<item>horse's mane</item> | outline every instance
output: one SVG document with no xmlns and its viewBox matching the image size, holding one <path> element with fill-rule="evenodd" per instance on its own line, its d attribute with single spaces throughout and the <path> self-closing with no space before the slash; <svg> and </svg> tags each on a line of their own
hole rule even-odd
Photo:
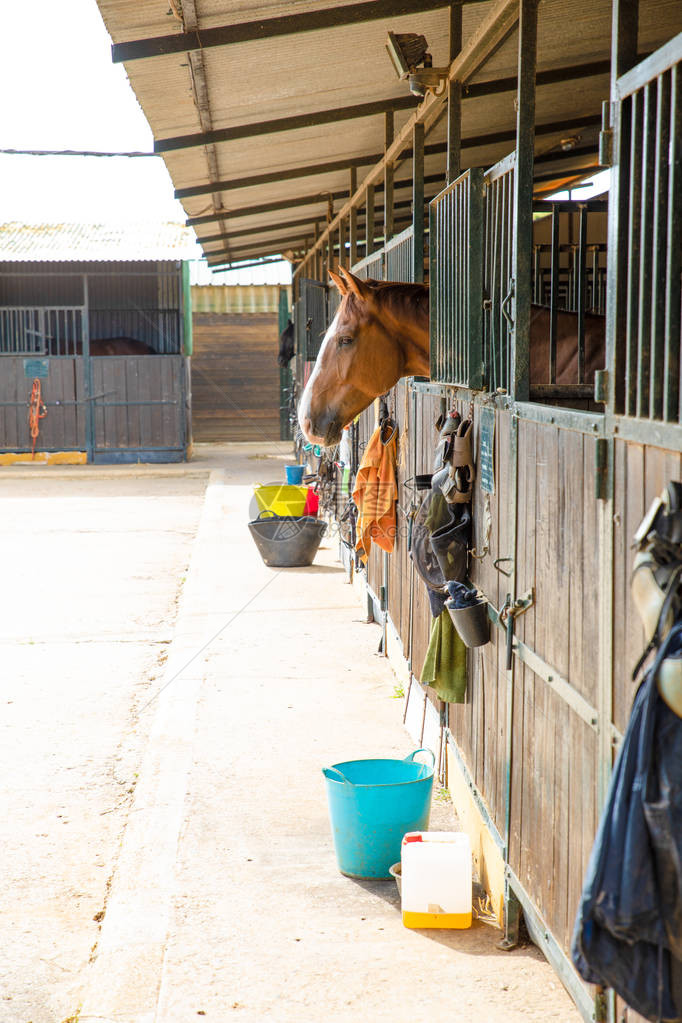
<svg viewBox="0 0 682 1023">
<path fill-rule="evenodd" d="M 379 297 L 382 302 L 390 306 L 394 315 L 401 317 L 428 316 L 429 306 L 429 290 L 427 284 L 401 283 L 368 279 L 362 283 L 369 287 Z M 356 296 L 351 292 L 348 297 L 357 302 Z"/>
</svg>

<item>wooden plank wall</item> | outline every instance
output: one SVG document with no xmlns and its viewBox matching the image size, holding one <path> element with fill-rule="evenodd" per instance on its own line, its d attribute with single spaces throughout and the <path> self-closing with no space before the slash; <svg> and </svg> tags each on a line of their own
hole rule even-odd
<svg viewBox="0 0 682 1023">
<path fill-rule="evenodd" d="M 74 357 L 62 357 L 44 360 L 48 362 L 48 376 L 40 381 L 42 398 L 48 405 L 48 415 L 40 421 L 36 451 L 85 450 L 85 405 L 71 403 L 84 401 L 82 360 Z M 28 406 L 33 380 L 24 374 L 24 356 L 1 356 L 0 361 L 0 450 L 13 452 L 30 451 L 32 445 L 28 425 Z M 7 402 L 22 404 L 2 405 Z M 60 401 L 58 406 L 48 404 Z"/>
<path fill-rule="evenodd" d="M 279 369 L 277 359 L 279 333 L 276 313 L 260 313 L 222 314 L 200 313 L 193 316 L 192 398 L 194 440 L 199 442 L 224 441 L 279 441 L 280 415 Z"/>
<path fill-rule="evenodd" d="M 184 409 L 183 380 L 185 372 L 185 358 L 181 356 L 164 355 L 160 356 L 119 356 L 97 357 L 92 359 L 93 394 L 103 396 L 95 402 L 95 446 L 96 450 L 123 449 L 183 448 L 184 443 Z"/>
<path fill-rule="evenodd" d="M 599 505 L 594 492 L 596 437 L 578 430 L 518 419 L 517 544 L 517 593 L 535 589 L 535 606 L 517 620 L 515 636 L 540 657 L 592 707 L 598 707 L 599 634 L 598 625 Z M 599 817 L 598 796 L 599 748 L 596 721 L 586 721 L 540 676 L 514 656 L 511 756 L 509 863 L 567 955 L 579 900 Z M 633 557 L 631 539 L 649 504 L 669 480 L 682 477 L 682 455 L 616 440 L 614 522 L 614 725 L 624 732 L 635 688 L 629 676 L 644 644 L 643 632 L 630 597 L 629 579 Z M 493 626 L 489 645 L 469 652 L 469 686 L 465 704 L 447 706 L 447 722 L 500 834 L 505 835 L 509 684 L 505 634 Z M 497 410 L 494 448 L 496 492 L 489 498 L 492 521 L 488 556 L 471 562 L 471 577 L 497 610 L 502 607 L 511 582 L 493 565 L 494 559 L 513 557 L 512 414 Z M 406 537 L 399 528 L 396 548 L 389 561 L 388 611 L 418 678 L 426 650 L 431 621 L 425 586 L 415 574 L 412 584 L 412 651 L 409 647 L 410 568 Z M 441 398 L 418 394 L 415 413 L 402 381 L 388 399 L 407 444 L 398 457 L 399 504 L 408 510 L 413 495 L 404 482 L 416 472 L 430 472 L 437 435 L 433 425 L 441 407 Z M 484 543 L 485 496 L 477 485 L 474 500 L 474 546 L 480 550 Z M 370 561 L 368 581 L 377 595 L 381 584 L 381 561 Z M 478 415 L 474 413 L 474 430 L 478 447 Z M 459 403 L 460 413 L 466 416 L 469 407 Z M 636 1023 L 638 1017 L 630 1010 L 629 1019 Z"/>
</svg>

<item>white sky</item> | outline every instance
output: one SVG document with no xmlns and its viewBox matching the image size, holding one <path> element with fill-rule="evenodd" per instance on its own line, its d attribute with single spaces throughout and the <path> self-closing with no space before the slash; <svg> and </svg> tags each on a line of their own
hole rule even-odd
<svg viewBox="0 0 682 1023">
<path fill-rule="evenodd" d="M 25 0 L 3 6 L 3 30 L 0 36 L 0 149 L 126 151 L 151 152 L 154 139 L 122 66 L 111 63 L 111 43 L 94 0 Z M 0 221 L 57 222 L 185 221 L 181 204 L 173 198 L 173 185 L 161 158 L 26 156 L 0 154 Z M 287 283 L 291 278 L 288 264 L 276 264 L 266 269 L 207 275 L 200 283 Z"/>
</svg>

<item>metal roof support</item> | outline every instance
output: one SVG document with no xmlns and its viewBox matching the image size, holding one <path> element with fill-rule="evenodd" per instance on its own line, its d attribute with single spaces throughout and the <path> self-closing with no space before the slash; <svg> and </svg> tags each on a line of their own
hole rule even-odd
<svg viewBox="0 0 682 1023">
<path fill-rule="evenodd" d="M 325 203 L 329 195 L 334 199 L 343 199 L 347 196 L 345 191 L 328 193 L 318 193 L 301 197 L 279 200 L 268 203 L 226 211 L 229 222 L 244 216 L 254 216 L 266 213 L 284 210 L 299 206 L 310 206 Z M 187 218 L 186 226 L 193 226 L 213 222 L 219 218 L 215 215 L 210 214 Z M 315 216 L 320 216 L 319 211 Z"/>
<path fill-rule="evenodd" d="M 381 114 L 388 110 L 414 110 L 416 102 L 412 95 L 405 97 L 389 98 L 343 107 L 312 111 L 302 114 L 259 122 L 231 126 L 215 130 L 155 140 L 154 145 L 154 153 L 161 153 L 211 144 L 232 141 L 322 125 Z"/>
<path fill-rule="evenodd" d="M 229 179 L 221 181 L 216 178 L 205 184 L 176 189 L 173 194 L 175 198 L 182 199 L 204 194 L 243 188 L 255 187 L 265 184 L 308 177 L 317 177 L 323 174 L 344 171 L 352 167 L 369 166 L 381 159 L 382 153 L 364 156 L 325 163 L 287 169 L 244 178 Z"/>
<path fill-rule="evenodd" d="M 237 264 L 236 269 L 244 269 L 266 265 L 282 261 L 280 256 L 276 256 L 272 258 L 266 258 L 245 263 L 235 259 L 233 263 Z M 218 264 L 207 260 L 207 265 L 212 269 L 219 267 L 224 267 L 229 270 L 233 265 L 231 261 L 221 260 Z"/>
<path fill-rule="evenodd" d="M 537 58 L 537 12 L 538 0 L 520 0 L 518 57 L 517 127 L 514 214 L 514 227 L 512 245 L 512 269 L 513 279 L 510 283 L 510 292 L 512 296 L 513 324 L 511 343 L 511 396 L 514 401 L 529 401 L 529 352 L 532 266 L 533 198 L 533 167 L 535 132 L 535 78 Z"/>
<path fill-rule="evenodd" d="M 424 125 L 418 122 L 413 126 L 413 164 L 412 197 L 413 247 L 413 281 L 418 284 L 424 281 L 424 248 L 425 220 L 424 211 L 425 207 L 424 184 Z"/>
<path fill-rule="evenodd" d="M 619 77 L 634 66 L 638 60 L 637 46 L 639 18 L 639 0 L 612 0 L 612 49 L 611 72 L 611 95 L 615 96 L 615 83 Z"/>
<path fill-rule="evenodd" d="M 349 214 L 349 246 L 348 265 L 353 266 L 357 262 L 358 222 L 358 213 L 357 206 L 353 205 L 350 209 Z M 351 200 L 357 189 L 357 169 L 351 166 L 350 173 L 349 189 Z"/>
<path fill-rule="evenodd" d="M 265 243 L 253 242 L 235 246 L 225 246 L 210 250 L 205 250 L 206 258 L 212 258 L 216 256 L 227 257 L 240 255 L 247 257 L 259 254 L 261 250 L 265 254 L 271 254 L 293 248 L 301 248 L 306 240 L 304 232 L 281 237 Z"/>
<path fill-rule="evenodd" d="M 120 43 L 112 46 L 112 59 L 114 63 L 214 47 L 235 44 L 322 29 L 362 23 L 368 21 L 438 9 L 448 5 L 442 0 L 374 0 L 339 7 L 339 6 L 255 21 L 210 28 Z"/>
<path fill-rule="evenodd" d="M 519 0 L 498 0 L 466 45 L 451 64 L 448 78 L 465 82 L 476 73 L 514 28 L 518 19 Z M 382 177 L 385 163 L 397 161 L 404 149 L 409 146 L 414 126 L 418 122 L 423 124 L 426 132 L 440 116 L 445 96 L 430 94 L 425 99 L 416 112 L 405 124 L 384 156 L 366 176 L 359 188 L 338 213 L 338 217 L 345 216 L 353 206 L 361 202 L 364 191 Z"/>
<path fill-rule="evenodd" d="M 345 265 L 346 249 L 346 221 L 345 218 L 339 221 L 339 255 L 338 264 L 341 265 L 341 264 Z"/>
<path fill-rule="evenodd" d="M 365 223 L 366 243 L 365 255 L 369 255 L 374 252 L 375 218 L 375 188 L 373 184 L 368 184 L 365 191 L 366 219 Z"/>
<path fill-rule="evenodd" d="M 451 79 L 448 84 L 447 135 L 447 159 L 446 182 L 449 186 L 461 174 L 461 120 L 462 82 L 456 79 Z M 454 61 L 462 46 L 462 5 L 453 5 L 450 9 L 450 62 Z"/>
<path fill-rule="evenodd" d="M 387 241 L 391 239 L 394 232 L 393 216 L 394 193 L 394 164 L 387 162 L 384 168 L 384 236 Z M 387 111 L 385 115 L 385 140 L 384 151 L 387 152 L 390 147 L 394 137 L 394 116 L 393 111 Z"/>
</svg>

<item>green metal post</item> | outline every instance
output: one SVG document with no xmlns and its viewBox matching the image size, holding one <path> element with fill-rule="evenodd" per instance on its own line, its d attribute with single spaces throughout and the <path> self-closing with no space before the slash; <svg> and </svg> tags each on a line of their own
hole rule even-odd
<svg viewBox="0 0 682 1023">
<path fill-rule="evenodd" d="M 413 127 L 413 176 L 412 199 L 413 235 L 413 282 L 422 283 L 424 279 L 424 148 L 424 126 L 421 122 Z"/>
<path fill-rule="evenodd" d="M 185 356 L 191 356 L 193 353 L 193 334 L 192 305 L 190 279 L 190 270 L 189 261 L 182 261 L 182 301 L 183 323 L 183 349 Z"/>
<path fill-rule="evenodd" d="M 525 401 L 529 399 L 529 346 L 530 326 L 533 222 L 532 215 L 534 147 L 535 131 L 535 87 L 537 52 L 537 12 L 538 0 L 519 0 L 519 25 L 517 99 L 517 123 L 512 278 L 509 284 L 514 300 L 512 343 L 511 392 L 514 400 Z"/>
</svg>

